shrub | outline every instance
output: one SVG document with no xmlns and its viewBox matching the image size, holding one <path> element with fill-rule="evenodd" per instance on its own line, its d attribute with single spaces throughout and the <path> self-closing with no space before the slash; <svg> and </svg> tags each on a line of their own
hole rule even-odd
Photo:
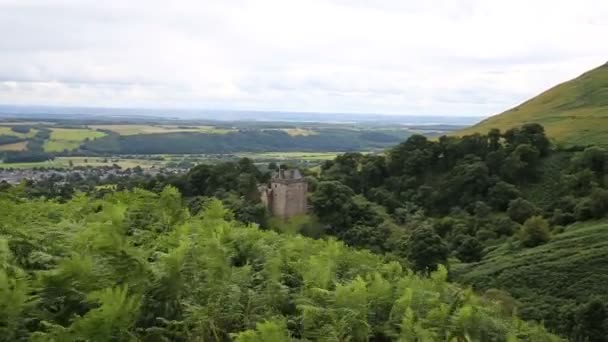
<svg viewBox="0 0 608 342">
<path fill-rule="evenodd" d="M 518 224 L 507 217 L 499 217 L 492 223 L 494 232 L 499 236 L 511 236 L 516 230 L 518 226 Z"/>
<path fill-rule="evenodd" d="M 519 223 L 523 223 L 529 218 L 537 214 L 539 210 L 532 203 L 522 198 L 517 198 L 517 199 L 510 201 L 507 211 L 508 216 L 514 221 Z"/>
<path fill-rule="evenodd" d="M 567 225 L 575 222 L 576 221 L 576 217 L 573 213 L 569 212 L 564 212 L 560 209 L 555 209 L 551 218 L 551 223 L 554 225 Z"/>
<path fill-rule="evenodd" d="M 483 253 L 483 245 L 475 238 L 471 237 L 467 237 L 462 242 L 456 251 L 456 255 L 461 261 L 466 262 L 475 262 L 481 260 Z"/>
<path fill-rule="evenodd" d="M 540 216 L 533 216 L 525 221 L 519 233 L 519 238 L 523 245 L 527 247 L 532 247 L 540 245 L 545 243 L 550 240 L 550 234 L 549 223 L 545 219 Z"/>
<path fill-rule="evenodd" d="M 507 183 L 503 181 L 499 181 L 496 185 L 491 188 L 488 193 L 489 201 L 490 205 L 497 210 L 504 211 L 508 208 L 510 201 L 520 197 L 520 192 L 514 185 Z"/>
<path fill-rule="evenodd" d="M 584 198 L 576 205 L 574 214 L 577 221 L 585 221 L 590 219 L 593 218 L 593 207 L 592 200 L 589 198 Z"/>
</svg>

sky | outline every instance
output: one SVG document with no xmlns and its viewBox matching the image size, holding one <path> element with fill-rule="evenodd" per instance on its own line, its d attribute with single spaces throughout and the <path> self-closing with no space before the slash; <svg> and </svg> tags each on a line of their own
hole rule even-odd
<svg viewBox="0 0 608 342">
<path fill-rule="evenodd" d="M 608 62 L 608 4 L 607 0 L 336 0 L 194 0 L 190 1 L 128 0 L 0 0 L 0 104 L 31 105 L 299 111 L 431 115 L 492 115 L 513 106 L 554 85 Z"/>
</svg>

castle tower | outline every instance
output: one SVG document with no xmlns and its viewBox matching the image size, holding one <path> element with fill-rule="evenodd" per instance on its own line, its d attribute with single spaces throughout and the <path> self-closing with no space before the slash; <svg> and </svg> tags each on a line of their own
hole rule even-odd
<svg viewBox="0 0 608 342">
<path fill-rule="evenodd" d="M 270 187 L 260 187 L 262 197 L 262 201 L 273 215 L 284 218 L 289 218 L 294 216 L 306 214 L 308 206 L 307 201 L 307 183 L 298 170 L 279 170 L 273 174 L 270 183 Z"/>
</svg>

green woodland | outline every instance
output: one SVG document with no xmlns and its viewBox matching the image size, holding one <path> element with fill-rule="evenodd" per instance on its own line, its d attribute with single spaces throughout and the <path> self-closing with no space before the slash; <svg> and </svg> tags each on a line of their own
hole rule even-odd
<svg viewBox="0 0 608 342">
<path fill-rule="evenodd" d="M 346 153 L 325 161 L 318 168 L 301 170 L 308 180 L 310 214 L 285 221 L 271 217 L 260 201 L 257 189 L 279 165 L 257 165 L 250 159 L 194 166 L 186 175 L 134 176 L 106 181 L 84 178 L 54 179 L 0 186 L 0 247 L 2 272 L 0 278 L 0 327 L 7 340 L 96 341 L 475 341 L 544 341 L 607 342 L 608 332 L 608 252 L 608 150 L 595 146 L 562 148 L 551 143 L 540 124 L 528 124 L 503 131 L 494 128 L 485 134 L 430 139 L 416 134 L 382 154 Z"/>
<path fill-rule="evenodd" d="M 114 193 L 99 200 L 80 193 L 65 203 L 44 199 L 27 199 L 22 186 L 3 192 L 0 203 L 0 338 L 4 341 L 261 341 L 363 341 L 372 340 L 433 341 L 559 341 L 540 326 L 522 322 L 497 301 L 475 295 L 473 291 L 447 282 L 447 270 L 443 266 L 428 276 L 416 275 L 396 261 L 362 250 L 355 250 L 333 239 L 316 240 L 296 235 L 280 234 L 237 222 L 218 200 L 208 200 L 195 216 L 183 204 L 176 188 L 167 187 L 159 194 L 138 189 Z"/>
</svg>

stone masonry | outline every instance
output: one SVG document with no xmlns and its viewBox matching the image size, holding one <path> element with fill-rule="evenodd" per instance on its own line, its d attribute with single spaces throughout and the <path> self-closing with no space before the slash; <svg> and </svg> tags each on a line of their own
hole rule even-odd
<svg viewBox="0 0 608 342">
<path fill-rule="evenodd" d="M 297 168 L 292 170 L 280 170 L 273 173 L 269 186 L 265 185 L 260 187 L 261 199 L 271 213 L 275 216 L 283 218 L 290 218 L 299 215 L 306 214 L 308 206 L 307 201 L 307 183 Z"/>
</svg>

